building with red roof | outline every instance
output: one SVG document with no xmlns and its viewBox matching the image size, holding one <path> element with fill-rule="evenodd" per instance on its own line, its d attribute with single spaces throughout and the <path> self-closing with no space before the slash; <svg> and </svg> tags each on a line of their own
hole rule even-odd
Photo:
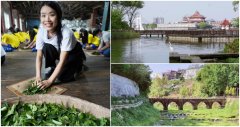
<svg viewBox="0 0 240 127">
<path fill-rule="evenodd" d="M 193 14 L 193 15 L 188 18 L 189 19 L 188 22 L 192 23 L 196 23 L 205 22 L 205 19 L 206 17 L 202 15 L 197 11 Z"/>
<path fill-rule="evenodd" d="M 221 29 L 226 29 L 227 31 L 230 27 L 230 23 L 229 20 L 225 19 L 224 19 L 220 25 L 221 25 Z"/>
</svg>

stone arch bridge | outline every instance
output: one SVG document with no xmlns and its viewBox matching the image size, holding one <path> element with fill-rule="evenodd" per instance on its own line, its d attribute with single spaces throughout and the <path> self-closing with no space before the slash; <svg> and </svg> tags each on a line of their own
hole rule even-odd
<svg viewBox="0 0 240 127">
<path fill-rule="evenodd" d="M 205 103 L 207 108 L 210 109 L 211 109 L 214 102 L 216 102 L 220 104 L 221 108 L 224 108 L 226 103 L 226 98 L 149 98 L 150 103 L 155 104 L 153 103 L 158 102 L 162 103 L 162 104 L 164 108 L 164 110 L 168 110 L 168 106 L 171 102 L 175 102 L 178 106 L 179 111 L 180 110 L 183 110 L 183 105 L 187 102 L 191 103 L 193 108 L 193 110 L 197 110 L 198 106 L 198 104 L 202 102 Z"/>
</svg>

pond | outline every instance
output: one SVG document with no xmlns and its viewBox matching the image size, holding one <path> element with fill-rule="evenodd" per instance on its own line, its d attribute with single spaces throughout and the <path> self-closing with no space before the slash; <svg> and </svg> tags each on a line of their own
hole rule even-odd
<svg viewBox="0 0 240 127">
<path fill-rule="evenodd" d="M 168 41 L 166 44 L 165 38 L 160 38 L 156 37 L 148 38 L 142 36 L 141 38 L 133 39 L 112 40 L 111 51 L 111 62 L 114 63 L 169 63 L 169 59 L 170 47 Z M 199 44 L 181 43 L 171 43 L 173 50 L 173 52 L 177 52 L 179 54 L 207 54 L 216 53 L 222 51 L 224 48 L 225 43 L 210 43 L 202 44 L 204 43 Z"/>
</svg>

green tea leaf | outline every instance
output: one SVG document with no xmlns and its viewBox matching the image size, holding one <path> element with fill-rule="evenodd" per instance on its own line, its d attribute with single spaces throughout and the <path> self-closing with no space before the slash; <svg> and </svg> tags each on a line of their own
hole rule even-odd
<svg viewBox="0 0 240 127">
<path fill-rule="evenodd" d="M 45 89 L 42 89 L 38 88 L 38 86 L 34 84 L 34 81 L 32 80 L 28 82 L 29 84 L 28 83 L 29 87 L 22 92 L 26 95 L 28 95 L 41 94 L 45 94 L 49 91 L 51 91 L 51 88 L 49 87 Z"/>
<path fill-rule="evenodd" d="M 54 120 L 52 120 L 53 123 L 57 125 L 62 125 L 62 123 L 58 121 Z"/>
<path fill-rule="evenodd" d="M 86 113 L 84 113 L 73 107 L 69 108 L 64 107 L 63 105 L 57 104 L 44 103 L 42 104 L 24 104 L 18 103 L 20 104 L 14 104 L 8 108 L 8 104 L 3 104 L 1 108 L 3 110 L 8 113 L 2 114 L 1 115 L 1 125 L 4 126 L 12 126 L 10 125 L 19 126 L 84 126 L 82 125 L 89 126 L 105 126 L 110 125 L 109 119 L 108 118 L 104 118 L 98 119 L 94 116 L 90 114 Z"/>
</svg>

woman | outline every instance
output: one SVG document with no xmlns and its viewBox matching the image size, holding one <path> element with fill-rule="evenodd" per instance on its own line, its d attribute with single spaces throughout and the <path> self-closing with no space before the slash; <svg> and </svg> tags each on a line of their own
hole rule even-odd
<svg viewBox="0 0 240 127">
<path fill-rule="evenodd" d="M 80 38 L 82 39 L 82 43 L 84 47 L 85 47 L 88 42 L 88 31 L 82 28 L 81 30 L 80 28 Z"/>
<path fill-rule="evenodd" d="M 77 42 L 72 31 L 65 26 L 61 24 L 62 11 L 58 3 L 54 1 L 46 1 L 42 3 L 40 13 L 40 18 L 42 27 L 38 31 L 36 43 L 37 54 L 36 61 L 36 82 L 38 86 L 42 89 L 44 89 L 48 87 L 57 79 L 63 82 L 67 82 L 75 80 L 74 74 L 81 72 L 83 60 L 86 60 L 85 54 L 82 50 L 80 43 Z M 45 58 L 45 69 L 50 67 L 50 71 L 45 75 L 45 78 L 42 82 L 41 73 L 42 59 L 43 55 Z M 59 61 L 56 66 L 56 60 L 60 60 Z"/>
<path fill-rule="evenodd" d="M 110 57 L 110 33 L 107 31 L 103 31 L 102 33 L 101 29 L 98 34 L 100 34 L 101 38 L 101 42 L 98 48 L 98 52 L 102 53 L 105 57 Z"/>
<path fill-rule="evenodd" d="M 26 45 L 28 45 L 23 48 L 25 49 L 32 48 L 36 46 L 36 41 L 37 31 L 36 33 L 34 29 L 33 29 L 29 31 L 29 34 L 30 38 Z"/>
<path fill-rule="evenodd" d="M 98 37 L 101 30 L 99 29 L 95 29 L 93 32 L 92 37 L 93 38 L 89 40 L 87 45 L 86 48 L 86 49 L 90 50 L 94 50 L 97 49 L 100 43 L 100 38 Z"/>
</svg>

